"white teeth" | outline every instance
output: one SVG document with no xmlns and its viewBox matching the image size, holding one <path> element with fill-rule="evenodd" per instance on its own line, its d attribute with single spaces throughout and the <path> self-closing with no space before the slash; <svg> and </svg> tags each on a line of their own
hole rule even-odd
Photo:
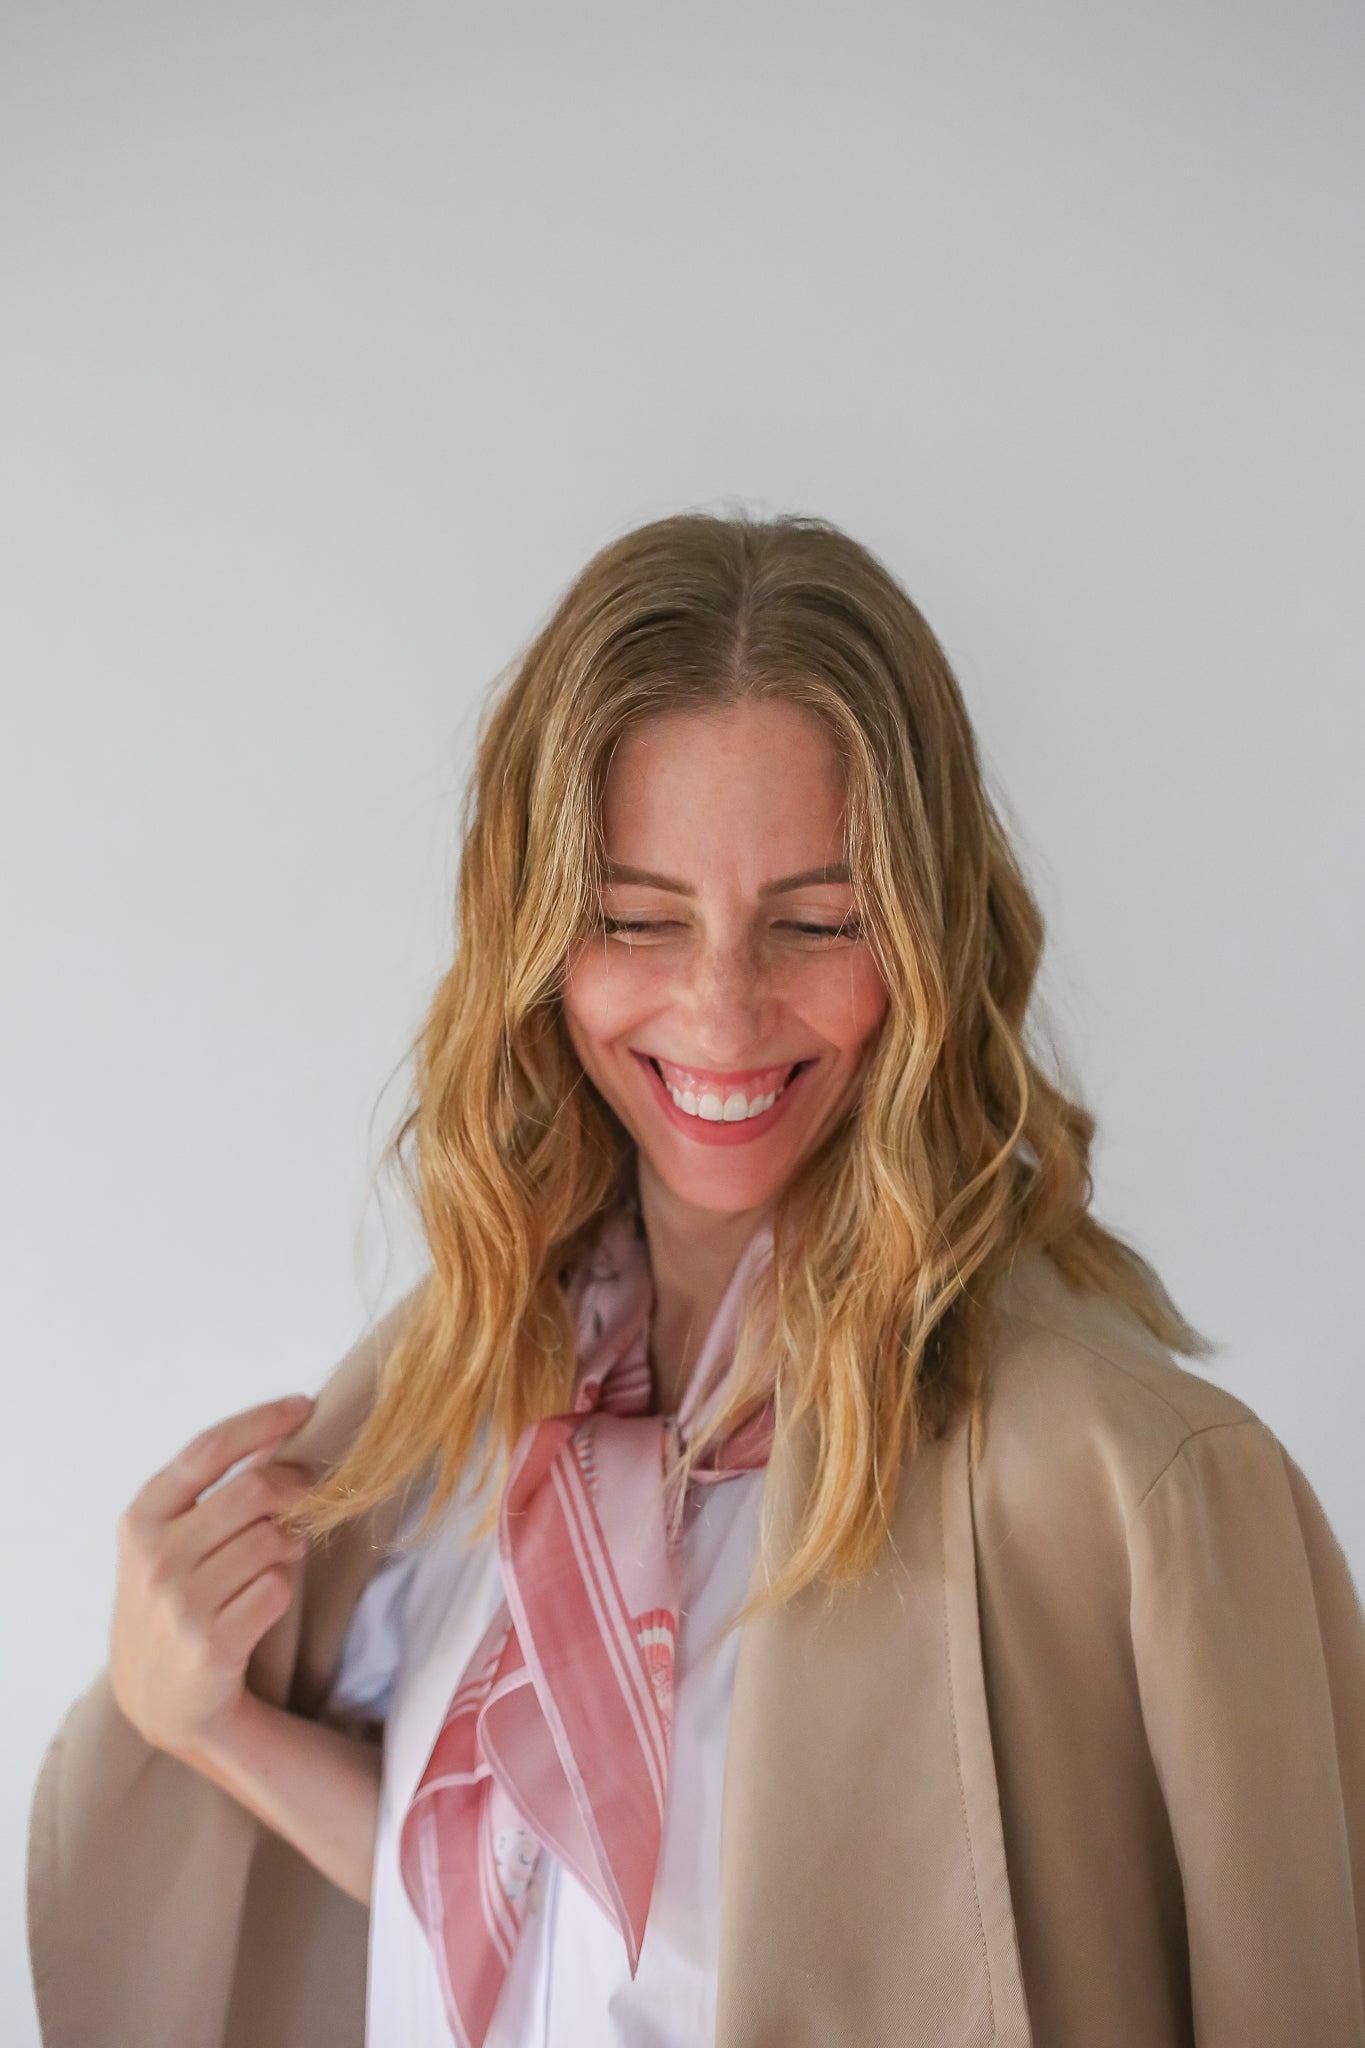
<svg viewBox="0 0 1365 2048">
<path fill-rule="evenodd" d="M 730 1091 L 723 1099 L 718 1092 L 708 1090 L 698 1097 L 690 1090 L 680 1091 L 666 1082 L 671 1098 L 684 1113 L 708 1121 L 737 1121 L 750 1119 L 769 1109 L 782 1091 L 780 1087 L 750 1101 L 738 1090 Z"/>
</svg>

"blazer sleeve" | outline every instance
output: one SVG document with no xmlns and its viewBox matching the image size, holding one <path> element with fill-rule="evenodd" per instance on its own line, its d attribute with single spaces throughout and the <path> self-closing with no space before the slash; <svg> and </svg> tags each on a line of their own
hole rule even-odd
<svg viewBox="0 0 1365 2048">
<path fill-rule="evenodd" d="M 286 2048 L 359 2048 L 363 2040 L 367 1913 L 220 1789 L 185 1764 L 147 1745 L 116 1704 L 106 1667 L 69 1710 L 40 1765 L 31 1807 L 26 1875 L 29 1949 L 43 2048 Z M 302 1666 L 327 1664 L 319 1642 L 339 1643 L 347 1611 L 374 1562 L 373 1533 L 357 1520 L 308 1553 L 293 1604 L 252 1653 L 251 1683 L 267 1697 L 305 1709 L 317 1683 L 302 1683 Z M 352 1440 L 373 1400 L 379 1374 L 421 1287 L 403 1298 L 333 1369 L 307 1422 L 275 1455 L 332 1464 Z"/>
<path fill-rule="evenodd" d="M 1203 1427 L 1188 1436 L 1146 1493 L 1130 1520 L 1131 1620 L 1142 1711 L 1183 1879 L 1196 2044 L 1207 2048 L 1365 2048 L 1365 1615 L 1344 1554 L 1303 1474 L 1270 1429 L 1255 1418 Z"/>
</svg>

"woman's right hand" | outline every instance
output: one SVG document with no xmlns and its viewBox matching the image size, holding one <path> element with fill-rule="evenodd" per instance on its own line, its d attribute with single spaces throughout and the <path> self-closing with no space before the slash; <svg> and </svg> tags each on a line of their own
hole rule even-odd
<svg viewBox="0 0 1365 2048">
<path fill-rule="evenodd" d="M 299 1396 L 262 1404 L 237 1414 L 195 1437 L 140 1490 L 118 1521 L 119 1562 L 109 1659 L 111 1686 L 121 1711 L 150 1745 L 188 1758 L 231 1717 L 241 1702 L 250 1652 L 292 1601 L 307 1541 L 281 1528 L 272 1517 L 300 1500 L 316 1476 L 302 1466 L 257 1461 L 301 1427 L 314 1406 L 311 1397 Z M 199 1496 L 248 1453 L 256 1456 L 205 1500 Z"/>
</svg>

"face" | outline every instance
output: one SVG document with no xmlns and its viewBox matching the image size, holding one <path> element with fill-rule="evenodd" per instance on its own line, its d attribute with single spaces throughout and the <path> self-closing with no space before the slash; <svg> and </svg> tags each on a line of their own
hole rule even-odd
<svg viewBox="0 0 1365 2048">
<path fill-rule="evenodd" d="M 656 1175 L 676 1200 L 704 1210 L 733 1212 L 766 1206 L 853 1103 L 888 996 L 870 948 L 860 933 L 844 858 L 844 802 L 833 745 L 815 714 L 786 702 L 743 703 L 723 712 L 665 713 L 632 727 L 617 746 L 608 774 L 603 817 L 607 871 L 602 928 L 579 946 L 569 963 L 564 1005 L 567 1028 L 583 1068 L 638 1144 L 642 1182 Z"/>
</svg>

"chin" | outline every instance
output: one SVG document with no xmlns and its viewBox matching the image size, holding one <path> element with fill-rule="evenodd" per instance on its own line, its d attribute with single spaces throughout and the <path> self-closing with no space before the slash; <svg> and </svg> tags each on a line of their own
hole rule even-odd
<svg viewBox="0 0 1365 2048">
<path fill-rule="evenodd" d="M 789 1174 L 757 1171 L 721 1154 L 715 1155 L 714 1163 L 682 1163 L 675 1159 L 661 1160 L 640 1149 L 655 1175 L 676 1199 L 695 1208 L 716 1213 L 736 1214 L 756 1209 L 775 1199 Z"/>
</svg>

